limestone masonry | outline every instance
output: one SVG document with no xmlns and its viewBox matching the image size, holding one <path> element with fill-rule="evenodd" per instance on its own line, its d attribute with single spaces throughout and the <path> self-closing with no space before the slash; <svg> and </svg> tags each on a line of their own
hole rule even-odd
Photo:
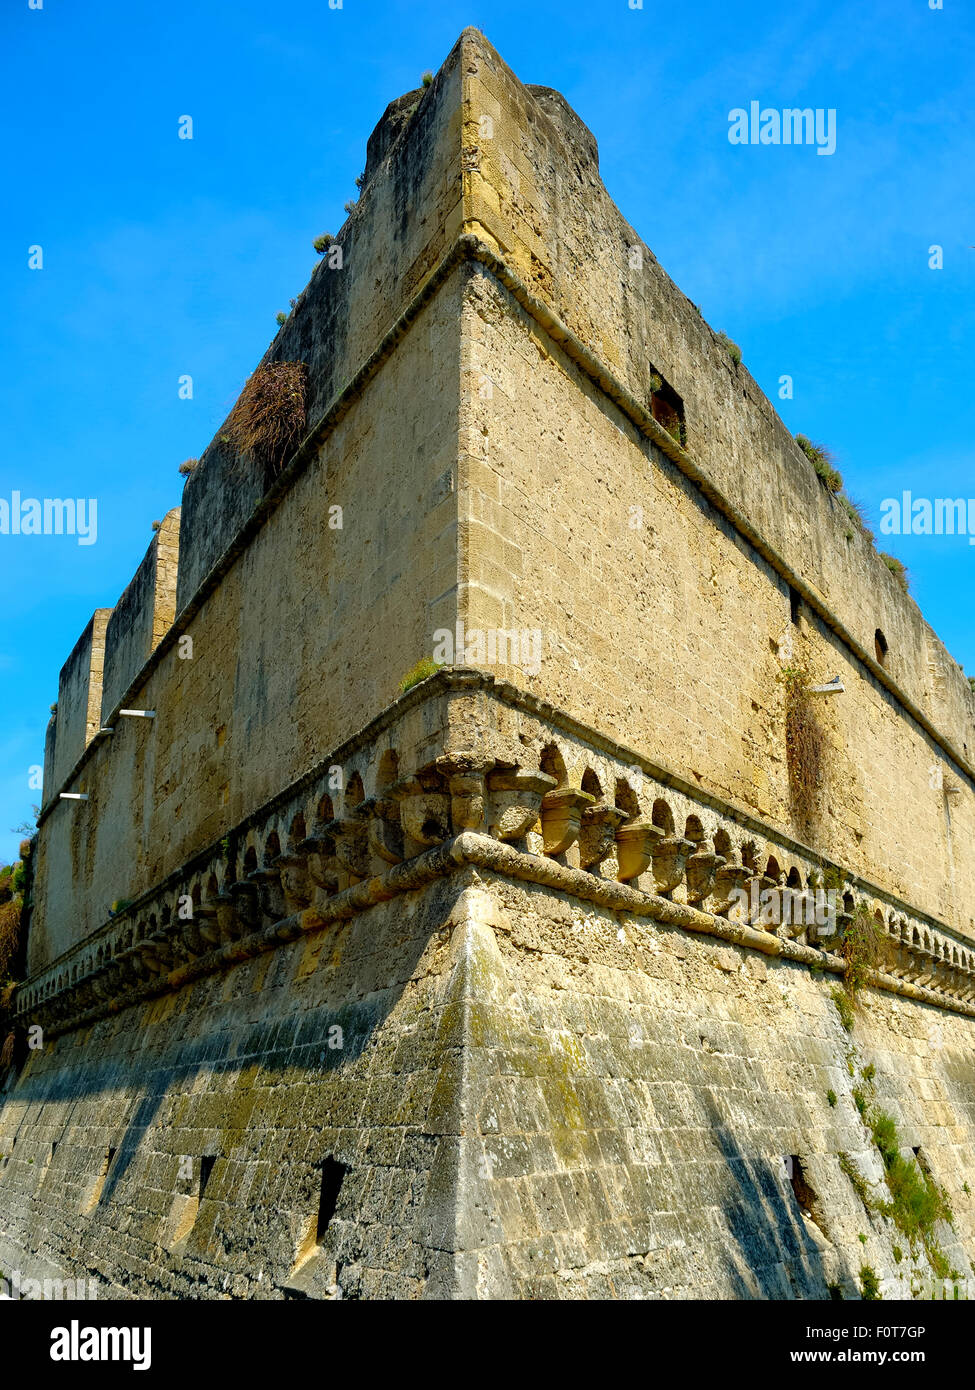
<svg viewBox="0 0 975 1390">
<path fill-rule="evenodd" d="M 602 188 L 595 139 L 557 91 L 521 84 L 480 33 L 465 29 L 430 87 L 397 99 L 370 136 L 362 197 L 283 326 L 262 361 L 307 364 L 307 435 L 277 475 L 217 433 L 115 609 L 97 609 L 63 668 L 48 737 L 26 977 L 14 997 L 20 1055 L 0 1090 L 0 1276 L 98 1280 L 101 1298 L 856 1298 L 969 1295 L 975 1290 L 975 694 L 920 612 L 817 476 L 762 392 L 664 272 Z M 758 908 L 789 889 L 798 903 L 832 900 L 829 919 L 772 920 Z M 898 1194 L 907 1182 L 928 1195 L 928 1217 L 907 1230 Z M 860 989 L 851 964 L 858 932 L 875 942 Z M 444 666 L 401 694 L 401 679 L 424 656 Z M 815 766 L 795 753 L 796 730 L 815 742 Z M 896 1121 L 896 1141 L 878 1139 L 880 1113 Z"/>
</svg>

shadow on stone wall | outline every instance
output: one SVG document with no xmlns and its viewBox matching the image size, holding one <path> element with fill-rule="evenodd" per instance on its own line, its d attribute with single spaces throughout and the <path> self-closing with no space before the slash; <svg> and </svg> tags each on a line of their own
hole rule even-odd
<svg viewBox="0 0 975 1390">
<path fill-rule="evenodd" d="M 217 1260 L 229 1241 L 245 1246 L 260 1244 L 286 1275 L 297 1227 L 317 1206 L 322 1164 L 330 1154 L 351 1168 L 342 1193 L 346 1229 L 352 1224 L 373 1164 L 391 1161 L 371 1151 L 389 1125 L 422 1131 L 437 1074 L 452 1048 L 432 1052 L 430 1034 L 439 1028 L 438 987 L 424 991 L 421 960 L 433 937 L 446 930 L 457 888 L 448 882 L 428 894 L 416 910 L 373 909 L 325 933 L 316 968 L 305 954 L 313 941 L 304 939 L 138 1009 L 103 1020 L 85 1035 L 55 1041 L 53 1053 L 33 1055 L 3 1105 L 33 1118 L 22 1134 L 14 1167 L 4 1175 L 7 1236 L 25 1248 L 43 1246 L 47 1252 L 88 1246 L 100 1226 L 101 1273 L 126 1285 L 122 1232 L 152 1244 L 151 1226 L 166 1227 L 160 1197 L 175 1199 L 184 1187 L 169 1188 L 184 1149 L 196 1164 L 201 1151 L 230 1161 L 216 1169 L 206 1193 L 215 1197 L 187 1254 L 198 1259 L 210 1248 Z M 126 1177 L 142 1175 L 154 1188 L 148 1199 L 113 1203 Z M 50 1137 L 59 1139 L 57 1192 L 40 1168 Z M 269 1194 L 252 1187 L 244 1193 L 254 1168 L 271 1169 Z M 420 982 L 419 998 L 388 1027 L 408 988 Z M 99 1191 L 98 1163 L 104 1161 L 104 1146 L 115 1149 Z M 76 1148 L 66 1193 L 62 1158 Z M 341 1027 L 343 1047 L 329 1047 L 330 1030 Z M 292 1097 L 291 1111 L 282 1111 L 280 1101 L 285 1086 Z M 84 1209 L 86 1190 L 92 1205 L 81 1211 L 75 1203 L 76 1182 Z M 434 1134 L 421 1157 L 429 1160 L 438 1142 Z M 411 1201 L 422 1202 L 424 1184 L 419 1182 Z M 335 1237 L 354 1245 L 355 1232 Z"/>
<path fill-rule="evenodd" d="M 715 1140 L 725 1160 L 730 1181 L 722 1210 L 725 1233 L 723 1261 L 726 1275 L 736 1298 L 782 1300 L 802 1299 L 823 1300 L 832 1297 L 829 1285 L 837 1283 L 836 1274 L 824 1267 L 823 1252 L 809 1231 L 785 1176 L 766 1157 L 746 1156 L 736 1141 L 733 1131 L 710 1095 L 706 1104 Z M 851 1277 L 840 1256 L 843 1285 Z"/>
</svg>

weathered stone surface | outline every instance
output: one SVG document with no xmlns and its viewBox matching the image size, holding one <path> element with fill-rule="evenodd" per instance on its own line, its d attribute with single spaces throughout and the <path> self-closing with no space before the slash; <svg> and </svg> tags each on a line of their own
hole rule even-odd
<svg viewBox="0 0 975 1390">
<path fill-rule="evenodd" d="M 969 755 L 975 698 L 908 598 L 841 518 L 761 393 L 643 247 L 600 185 L 595 140 L 556 91 L 522 86 L 480 34 L 466 30 L 429 89 L 394 101 L 370 140 L 363 197 L 341 232 L 343 270 L 322 263 L 264 360 L 307 363 L 310 435 L 277 480 L 215 439 L 186 484 L 178 528 L 173 512 L 115 611 L 99 610 L 66 666 L 47 746 L 28 978 L 16 993 L 17 1028 L 41 1027 L 45 1042 L 0 1094 L 0 1266 L 46 1277 L 96 1277 L 118 1297 L 818 1298 L 859 1295 L 859 1266 L 869 1263 L 889 1297 L 909 1297 L 932 1272 L 882 1213 L 884 1166 L 853 1100 L 865 1074 L 955 1211 L 935 1232 L 950 1271 L 971 1277 L 975 1008 L 975 799 Z M 812 808 L 794 806 L 785 762 L 783 668 L 800 658 L 846 687 L 821 703 L 826 779 Z M 848 1035 L 833 999 L 843 930 L 860 910 L 874 919 L 887 948 Z M 735 889 L 821 889 L 826 876 L 839 887 L 841 913 L 828 938 L 802 922 L 770 927 Z M 507 638 L 397 696 L 400 677 L 459 624 L 483 636 L 538 630 L 540 662 L 517 661 Z M 124 693 L 157 716 L 93 735 Z M 932 765 L 957 783 L 950 813 Z M 872 657 L 875 626 L 890 643 L 883 668 Z"/>
</svg>

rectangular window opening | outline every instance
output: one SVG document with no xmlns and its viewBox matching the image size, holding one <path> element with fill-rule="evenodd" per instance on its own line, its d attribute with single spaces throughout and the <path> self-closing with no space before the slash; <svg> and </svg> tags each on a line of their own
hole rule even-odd
<svg viewBox="0 0 975 1390">
<path fill-rule="evenodd" d="M 683 400 L 658 371 L 651 370 L 651 381 L 657 388 L 651 391 L 650 405 L 653 418 L 681 445 L 686 445 L 686 424 Z"/>
<path fill-rule="evenodd" d="M 321 1244 L 325 1234 L 334 1216 L 342 1184 L 348 1171 L 348 1166 L 330 1156 L 322 1162 L 322 1178 L 316 1232 L 316 1244 Z"/>
<path fill-rule="evenodd" d="M 199 1192 L 199 1199 L 202 1200 L 216 1161 L 216 1156 L 205 1155 L 200 1157 Z"/>
</svg>

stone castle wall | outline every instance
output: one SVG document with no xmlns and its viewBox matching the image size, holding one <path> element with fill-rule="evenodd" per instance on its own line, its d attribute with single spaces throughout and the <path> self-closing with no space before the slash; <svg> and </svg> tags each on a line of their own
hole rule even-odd
<svg viewBox="0 0 975 1390">
<path fill-rule="evenodd" d="M 524 87 L 495 55 L 483 50 L 468 71 L 468 110 L 491 114 L 497 135 L 485 141 L 470 119 L 465 127 L 476 153 L 468 214 L 501 261 L 485 256 L 470 280 L 465 307 L 465 444 L 459 485 L 467 533 L 468 627 L 542 630 L 543 660 L 539 676 L 502 666 L 503 674 L 603 728 L 619 730 L 650 756 L 811 842 L 815 847 L 965 929 L 974 930 L 975 698 L 964 676 L 869 544 L 825 488 L 745 369 L 735 365 L 693 305 L 667 277 L 600 185 L 595 141 L 558 93 Z M 817 681 L 840 675 L 846 694 L 819 701 L 829 751 L 815 826 L 799 823 L 790 799 L 785 756 L 783 666 L 806 659 Z M 683 401 L 685 436 L 682 450 L 649 420 L 652 371 L 661 374 Z M 882 667 L 875 657 L 876 629 L 889 644 Z M 628 261 L 633 247 L 643 249 L 639 269 Z"/>
<path fill-rule="evenodd" d="M 642 268 L 631 269 L 625 252 L 638 242 L 600 186 L 595 141 L 556 92 L 522 86 L 481 38 L 462 38 L 429 92 L 395 102 L 372 137 L 363 198 L 342 234 L 344 269 L 321 264 L 265 359 L 308 362 L 310 434 L 288 476 L 273 487 L 252 460 L 232 458 L 219 435 L 187 482 L 181 511 L 175 625 L 140 675 L 127 594 L 109 625 L 105 689 L 96 661 L 87 677 L 105 725 L 121 697 L 159 711 L 153 730 L 122 726 L 69 778 L 100 717 L 79 733 L 68 687 L 57 718 L 39 859 L 35 965 L 95 929 L 112 901 L 131 899 L 227 830 L 389 702 L 400 676 L 453 625 L 541 629 L 544 661 L 537 677 L 503 666 L 500 673 L 613 730 L 657 762 L 692 771 L 702 787 L 807 840 L 816 849 L 960 928 L 971 928 L 975 802 L 967 748 L 975 728 L 975 696 L 864 538 L 849 529 L 768 404 L 645 249 Z M 787 785 L 780 670 L 802 655 L 820 676 L 842 675 L 847 693 L 819 702 L 830 748 L 817 825 L 797 824 Z M 659 372 L 684 415 L 684 448 L 654 420 L 650 372 Z M 885 632 L 890 651 L 882 666 L 870 654 L 875 626 Z M 60 789 L 84 790 L 90 802 L 56 804 Z M 193 639 L 192 661 L 173 653 L 176 634 Z"/>
<path fill-rule="evenodd" d="M 264 812 L 229 850 L 130 910 L 92 939 L 76 976 L 41 975 L 24 990 L 24 1016 L 45 1028 L 46 1048 L 32 1055 L 0 1113 L 0 1264 L 32 1278 L 97 1278 L 116 1297 L 858 1297 L 866 1264 L 891 1298 L 971 1288 L 975 987 L 975 951 L 870 898 L 891 950 L 846 1032 L 831 992 L 843 962 L 807 928 L 772 931 L 722 910 L 722 871 L 707 844 L 719 844 L 740 881 L 773 868 L 808 877 L 810 864 L 647 772 L 565 715 L 478 675 L 442 674 L 409 695 Z M 943 1274 L 880 1208 L 888 1199 L 881 1159 L 856 1101 L 865 1092 L 897 1121 L 899 1145 L 947 1193 L 953 1216 L 936 1224 Z M 624 827 L 604 809 L 610 787 L 645 827 L 646 875 L 628 866 Z M 339 818 L 325 789 L 335 762 L 352 768 L 350 801 Z M 330 1173 L 333 1202 L 320 1214 Z"/>
<path fill-rule="evenodd" d="M 29 963 L 17 1020 L 45 1031 L 0 1111 L 0 1259 L 43 1271 L 96 1270 L 115 1293 L 157 1296 L 827 1296 L 830 1285 L 855 1298 L 863 1242 L 890 1295 L 907 1296 L 928 1268 L 921 1250 L 898 1262 L 878 1158 L 850 1096 L 863 1067 L 955 1208 L 938 1241 L 961 1279 L 973 1254 L 971 1206 L 961 1176 L 972 1159 L 973 879 L 975 701 L 958 669 L 861 536 L 853 534 L 757 387 L 644 249 L 639 271 L 627 254 L 638 241 L 599 184 L 595 141 L 556 92 L 522 86 L 480 35 L 466 30 L 428 91 L 394 101 L 370 140 L 362 199 L 343 230 L 344 269 L 321 263 L 264 360 L 308 363 L 309 434 L 279 479 L 232 453 L 217 432 L 118 606 L 97 612 L 66 666 L 48 740 Z M 826 782 L 809 815 L 792 804 L 785 759 L 783 669 L 799 661 L 846 688 L 815 705 L 827 741 Z M 468 630 L 539 629 L 542 665 L 473 672 L 469 656 L 400 697 L 399 678 L 460 622 Z M 733 886 L 816 888 L 839 885 L 836 935 L 766 927 L 733 904 Z M 859 907 L 877 924 L 888 948 L 850 1038 L 831 999 L 842 929 Z M 318 1208 L 335 1165 L 345 1166 L 333 1217 Z M 869 1212 L 843 1168 L 844 1153 L 873 1187 Z M 811 1196 L 800 1200 L 782 1163 L 798 1157 Z M 155 710 L 153 721 L 118 716 L 119 707 Z"/>
</svg>

